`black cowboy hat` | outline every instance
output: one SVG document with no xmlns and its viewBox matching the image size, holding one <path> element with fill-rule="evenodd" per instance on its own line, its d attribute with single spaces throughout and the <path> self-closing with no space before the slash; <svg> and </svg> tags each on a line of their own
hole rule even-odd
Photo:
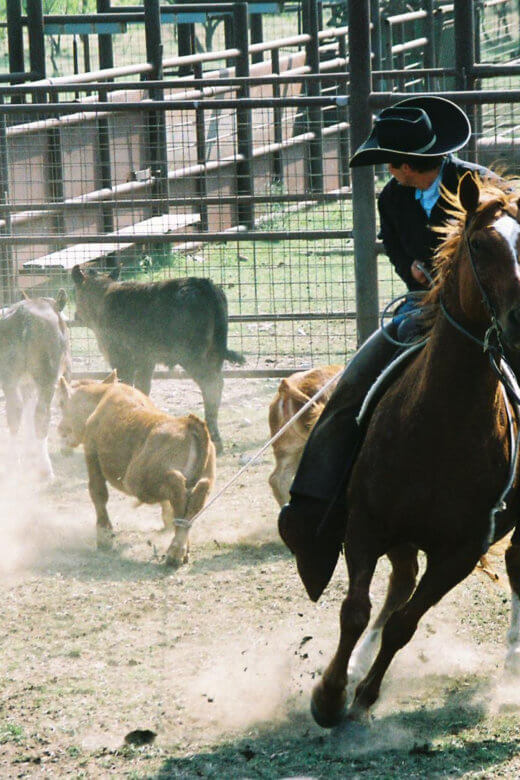
<svg viewBox="0 0 520 780">
<path fill-rule="evenodd" d="M 407 98 L 384 110 L 376 117 L 372 132 L 351 158 L 349 163 L 350 167 L 388 162 L 396 154 L 416 156 L 420 158 L 439 156 L 458 150 L 466 144 L 471 134 L 471 126 L 465 113 L 451 101 L 437 96 Z"/>
</svg>

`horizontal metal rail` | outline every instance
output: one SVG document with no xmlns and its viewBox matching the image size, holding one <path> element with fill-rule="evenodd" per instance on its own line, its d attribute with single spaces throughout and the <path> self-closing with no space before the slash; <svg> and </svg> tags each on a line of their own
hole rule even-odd
<svg viewBox="0 0 520 780">
<path fill-rule="evenodd" d="M 50 24 L 62 24 L 84 22 L 95 23 L 128 22 L 145 22 L 145 14 L 144 10 L 139 10 L 131 11 L 125 10 L 121 11 L 116 7 L 112 11 L 108 12 L 77 14 L 43 14 L 43 25 Z M 200 13 L 205 11 L 205 9 L 221 13 L 232 13 L 234 3 L 214 4 L 209 5 L 202 4 L 194 4 L 163 6 L 160 10 L 161 14 L 190 13 Z M 27 26 L 29 22 L 28 15 L 22 15 L 21 19 L 22 25 Z"/>
<path fill-rule="evenodd" d="M 417 11 L 412 11 L 394 15 L 388 16 L 384 18 L 384 22 L 390 26 L 398 25 L 404 23 L 421 19 L 427 18 L 428 14 L 425 10 L 419 10 Z"/>
<path fill-rule="evenodd" d="M 442 93 L 420 92 L 414 92 L 413 97 L 425 97 L 435 94 L 456 103 L 461 103 L 467 105 L 477 104 L 481 105 L 486 104 L 507 104 L 520 102 L 520 90 L 479 90 L 457 91 L 443 91 Z M 372 107 L 376 108 L 385 107 L 410 97 L 410 93 L 395 92 L 391 93 L 387 92 L 372 92 L 369 97 L 369 102 Z M 407 71 L 408 75 L 413 72 Z"/>
<path fill-rule="evenodd" d="M 19 113 L 28 114 L 65 114 L 76 113 L 81 114 L 105 112 L 126 113 L 133 111 L 148 112 L 154 110 L 196 110 L 233 109 L 237 107 L 247 109 L 262 108 L 312 106 L 345 106 L 348 98 L 344 95 L 324 97 L 299 96 L 256 98 L 217 99 L 211 100 L 185 100 L 179 99 L 151 100 L 135 101 L 122 103 L 114 102 L 101 102 L 79 105 L 75 102 L 65 102 L 56 104 L 38 103 L 25 104 L 21 107 L 16 104 L 0 104 L 0 113 L 13 114 Z"/>
<path fill-rule="evenodd" d="M 73 211 L 86 208 L 99 209 L 101 205 L 114 209 L 151 208 L 157 205 L 164 206 L 189 206 L 200 205 L 200 197 L 180 197 L 129 199 L 91 199 L 86 195 L 73 200 L 41 203 L 19 202 L 10 204 L 0 203 L 0 214 L 13 214 L 21 212 Z M 254 195 L 204 196 L 204 203 L 208 205 L 229 205 L 257 203 L 277 204 L 302 202 L 302 194 L 266 195 Z M 313 193 L 310 201 L 306 198 L 305 203 L 311 203 L 335 202 L 342 199 L 351 200 L 351 190 L 346 188 L 339 191 L 320 193 Z M 112 190 L 98 190 L 96 194 L 110 194 Z"/>
<path fill-rule="evenodd" d="M 392 45 L 391 50 L 392 54 L 399 54 L 408 52 L 417 49 L 422 48 L 426 46 L 428 42 L 428 38 L 424 37 L 408 41 L 405 43 Z M 415 75 L 416 75 L 415 69 L 410 71 Z M 409 75 L 410 70 L 404 71 Z"/>
<path fill-rule="evenodd" d="M 161 81 L 152 80 L 106 84 L 105 82 L 89 82 L 83 85 L 76 82 L 63 81 L 58 83 L 53 79 L 27 84 L 8 86 L 0 86 L 0 94 L 7 95 L 14 93 L 17 95 L 34 93 L 53 94 L 84 91 L 90 93 L 94 91 L 102 91 L 105 95 L 110 85 L 109 94 L 129 90 L 152 91 L 159 89 L 163 90 L 192 89 L 198 87 L 206 87 L 214 90 L 213 81 L 219 87 L 240 87 L 244 85 L 289 84 L 294 82 L 331 81 L 348 78 L 348 72 L 321 72 L 320 74 L 301 72 L 302 68 L 298 68 L 297 71 L 289 70 L 279 74 L 270 74 L 246 77 L 239 76 L 195 78 L 165 79 Z M 423 69 L 425 74 L 442 75 L 447 71 L 439 69 Z M 330 60 L 320 63 L 320 67 L 330 67 Z M 387 71 L 399 75 L 403 71 Z M 388 73 L 385 71 L 376 71 L 375 73 Z"/>
<path fill-rule="evenodd" d="M 49 243 L 55 244 L 96 243 L 124 244 L 132 243 L 136 244 L 155 243 L 165 244 L 172 243 L 194 242 L 205 243 L 212 242 L 219 243 L 244 241 L 248 240 L 273 242 L 282 241 L 301 241 L 325 238 L 333 238 L 348 239 L 353 237 L 353 230 L 315 230 L 283 231 L 254 231 L 242 229 L 238 226 L 229 232 L 223 231 L 210 233 L 196 232 L 190 233 L 144 234 L 134 235 L 130 233 L 122 237 L 104 234 L 77 234 L 57 235 L 53 234 L 35 235 L 10 235 L 0 234 L 0 245 L 16 244 L 20 245 L 41 244 L 45 245 Z"/>
<path fill-rule="evenodd" d="M 353 311 L 349 312 L 324 312 L 318 313 L 302 312 L 298 312 L 287 314 L 250 314 L 228 315 L 228 322 L 280 322 L 303 321 L 349 320 L 356 320 L 356 312 Z M 84 324 L 70 319 L 66 324 L 71 328 L 85 328 Z"/>
</svg>

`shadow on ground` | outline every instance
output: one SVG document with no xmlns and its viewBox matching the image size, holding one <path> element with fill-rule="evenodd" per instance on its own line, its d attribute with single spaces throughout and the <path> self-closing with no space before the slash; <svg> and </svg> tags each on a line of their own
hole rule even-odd
<svg viewBox="0 0 520 780">
<path fill-rule="evenodd" d="M 327 732 L 319 730 L 303 712 L 292 713 L 277 727 L 255 729 L 255 736 L 224 743 L 214 749 L 184 757 L 166 759 L 158 772 L 152 776 L 154 780 L 183 777 L 285 778 L 340 778 L 364 776 L 368 778 L 412 777 L 416 778 L 457 777 L 472 771 L 486 774 L 518 752 L 520 739 L 463 738 L 465 733 L 478 727 L 487 717 L 485 708 L 472 702 L 473 697 L 481 690 L 480 686 L 464 690 L 463 696 L 459 690 L 449 691 L 443 705 L 434 709 L 417 711 L 377 718 L 368 729 L 343 727 Z"/>
<path fill-rule="evenodd" d="M 177 569 L 164 565 L 164 555 L 157 552 L 154 544 L 150 539 L 141 541 L 141 546 L 146 545 L 149 550 L 150 560 L 139 560 L 131 557 L 133 545 L 118 543 L 116 538 L 113 551 L 102 551 L 90 546 L 70 543 L 61 548 L 49 549 L 31 567 L 34 572 L 49 574 L 58 574 L 65 578 L 69 577 L 85 581 L 126 581 L 161 580 L 179 574 L 185 579 L 207 573 L 249 567 L 260 563 L 282 559 L 290 555 L 280 543 L 271 542 L 263 544 L 238 544 L 229 549 L 210 557 L 197 557 L 196 551 L 192 553 L 193 561 Z M 161 547 L 167 548 L 166 536 L 161 542 Z"/>
</svg>

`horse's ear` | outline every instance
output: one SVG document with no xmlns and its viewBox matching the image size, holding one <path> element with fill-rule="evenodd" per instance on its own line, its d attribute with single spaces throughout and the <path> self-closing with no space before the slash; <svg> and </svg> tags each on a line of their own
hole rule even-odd
<svg viewBox="0 0 520 780">
<path fill-rule="evenodd" d="M 56 305 L 57 309 L 61 312 L 64 308 L 67 302 L 68 298 L 67 294 L 64 288 L 60 288 L 57 294 L 56 299 Z"/>
<path fill-rule="evenodd" d="M 461 205 L 466 212 L 470 214 L 475 212 L 478 206 L 480 195 L 480 189 L 476 180 L 470 171 L 467 171 L 463 176 L 459 182 L 458 191 L 458 195 Z"/>
<path fill-rule="evenodd" d="M 119 279 L 121 270 L 121 263 L 118 263 L 110 272 L 108 275 L 110 279 L 116 281 Z"/>
<path fill-rule="evenodd" d="M 72 390 L 65 377 L 61 376 L 58 383 L 58 391 L 62 398 L 66 400 L 70 399 L 72 394 Z"/>
<path fill-rule="evenodd" d="M 79 286 L 85 281 L 86 277 L 85 273 L 84 273 L 79 265 L 75 265 L 72 269 L 71 276 L 72 274 L 72 279 L 75 285 Z"/>
<path fill-rule="evenodd" d="M 117 371 L 115 368 L 106 378 L 102 380 L 103 385 L 104 384 L 113 384 L 118 382 Z"/>
</svg>

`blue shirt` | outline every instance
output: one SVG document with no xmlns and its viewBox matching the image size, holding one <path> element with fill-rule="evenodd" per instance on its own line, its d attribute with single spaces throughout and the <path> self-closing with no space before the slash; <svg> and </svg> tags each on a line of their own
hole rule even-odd
<svg viewBox="0 0 520 780">
<path fill-rule="evenodd" d="M 415 189 L 415 197 L 420 203 L 429 218 L 432 210 L 440 195 L 440 187 L 442 176 L 442 172 L 444 165 L 444 160 L 443 161 L 439 173 L 428 189 L 425 190 Z"/>
</svg>

